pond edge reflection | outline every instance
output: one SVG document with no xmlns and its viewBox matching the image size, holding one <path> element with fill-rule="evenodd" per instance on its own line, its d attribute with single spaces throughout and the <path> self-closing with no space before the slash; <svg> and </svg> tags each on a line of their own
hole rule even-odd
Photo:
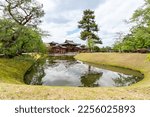
<svg viewBox="0 0 150 117">
<path fill-rule="evenodd" d="M 35 76 L 35 79 L 33 76 L 32 79 L 29 75 L 28 80 L 25 80 L 28 78 L 26 78 L 31 71 L 33 66 L 36 65 L 37 69 L 38 70 L 40 75 L 45 76 L 44 70 L 43 70 L 39 68 L 41 67 L 38 67 L 44 65 L 44 60 L 46 61 L 46 57 L 45 59 L 40 59 L 35 63 L 30 68 L 26 73 L 24 77 L 24 81 L 26 84 L 37 85 L 41 85 L 41 82 L 40 82 L 42 78 L 41 76 L 40 79 L 37 80 Z M 97 68 L 109 70 L 116 72 L 118 72 L 118 69 L 120 74 L 124 73 L 119 71 L 121 71 L 120 69 L 124 69 L 122 71 L 128 71 L 135 72 L 136 75 L 141 77 L 144 78 L 143 76 L 139 71 L 133 70 L 126 68 L 115 66 L 107 65 L 101 64 L 103 65 L 97 65 L 87 62 L 82 62 L 85 63 L 89 66 L 92 65 L 92 66 Z M 94 84 L 88 84 L 90 85 L 84 84 L 82 83 L 84 82 L 80 82 L 83 84 L 83 87 L 98 87 L 98 85 L 93 83 Z M 68 61 L 66 60 L 68 59 L 70 60 L 74 60 L 72 58 L 72 56 L 67 56 L 67 57 L 67 59 L 64 57 L 66 57 L 66 56 L 62 56 L 61 55 L 61 59 L 64 60 Z M 87 75 L 84 75 L 87 77 L 81 76 L 81 81 L 89 81 L 88 80 Z M 36 64 L 41 61 L 42 61 L 42 65 Z M 53 57 L 56 58 L 60 56 L 54 57 L 53 55 L 52 59 Z M 43 68 L 44 69 L 44 67 L 48 67 L 47 66 L 43 66 Z M 132 75 L 131 73 L 128 75 Z M 85 79 L 83 80 L 83 78 L 87 78 Z M 49 57 L 47 58 L 48 60 L 49 58 Z M 92 77 L 89 75 L 88 75 L 88 76 Z M 51 62 L 50 60 L 49 62 Z M 97 79 L 96 77 L 95 79 Z M 33 84 L 32 82 L 33 80 Z M 54 63 L 55 65 L 55 62 Z M 113 67 L 113 70 L 112 69 Z M 29 80 L 31 81 L 28 81 Z M 96 80 L 95 81 L 96 83 Z"/>
</svg>

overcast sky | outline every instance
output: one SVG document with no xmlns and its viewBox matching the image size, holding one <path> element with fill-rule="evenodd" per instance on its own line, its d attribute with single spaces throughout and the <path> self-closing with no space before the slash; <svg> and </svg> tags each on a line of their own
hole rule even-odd
<svg viewBox="0 0 150 117">
<path fill-rule="evenodd" d="M 145 0 L 37 0 L 40 2 L 44 5 L 45 15 L 43 19 L 43 22 L 40 27 L 44 30 L 48 31 L 52 35 L 51 36 L 47 38 L 43 38 L 44 42 L 48 42 L 55 41 L 61 43 L 65 41 L 63 40 L 69 39 L 67 40 L 72 40 L 77 43 L 84 43 L 86 42 L 79 40 L 80 31 L 77 26 L 78 25 L 78 21 L 81 20 L 83 14 L 83 10 L 87 9 L 91 9 L 95 11 L 96 18 L 96 22 L 98 25 L 100 29 L 99 34 L 100 38 L 102 38 L 103 44 L 102 46 L 110 46 L 114 43 L 116 35 L 116 32 L 122 32 L 127 33 L 129 29 L 129 25 L 125 24 L 124 21 L 125 19 L 128 20 L 136 9 L 143 5 L 144 1 Z"/>
</svg>

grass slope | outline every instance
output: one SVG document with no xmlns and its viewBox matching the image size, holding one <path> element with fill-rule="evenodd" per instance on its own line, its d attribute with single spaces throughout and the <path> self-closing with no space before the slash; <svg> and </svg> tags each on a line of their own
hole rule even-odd
<svg viewBox="0 0 150 117">
<path fill-rule="evenodd" d="M 19 84 L 23 84 L 23 78 L 26 71 L 32 64 L 32 62 L 22 60 L 14 59 L 7 59 L 1 58 L 0 61 L 0 83 L 6 83 Z"/>
<path fill-rule="evenodd" d="M 83 54 L 80 54 L 75 57 L 77 59 L 78 59 L 82 61 L 88 62 L 96 64 L 102 64 L 114 66 L 118 66 L 121 67 L 128 68 L 139 71 L 144 74 L 144 79 L 141 81 L 131 86 L 150 86 L 150 61 L 148 59 L 148 55 L 146 54 L 141 54 L 137 53 L 133 54 L 132 52 L 132 54 L 128 54 L 124 53 L 125 54 L 115 53 L 97 53 L 89 54 L 91 53 L 87 53 Z"/>
<path fill-rule="evenodd" d="M 29 61 L 22 61 L 6 59 L 0 59 L 0 99 L 150 99 L 150 81 L 149 83 L 150 75 L 149 73 L 150 69 L 150 64 L 146 59 L 146 55 L 144 54 L 114 54 L 116 53 L 110 54 L 106 54 L 96 53 L 94 54 L 80 54 L 76 56 L 77 59 L 90 62 L 92 63 L 103 64 L 108 64 L 116 66 L 124 66 L 128 68 L 139 70 L 143 73 L 145 74 L 145 76 L 144 80 L 135 85 L 130 87 L 126 87 L 116 88 L 115 87 L 109 88 L 102 87 L 96 88 L 92 88 L 70 87 L 55 87 L 41 86 L 37 86 L 19 85 L 22 84 L 23 75 L 27 69 L 31 66 L 31 62 Z"/>
</svg>

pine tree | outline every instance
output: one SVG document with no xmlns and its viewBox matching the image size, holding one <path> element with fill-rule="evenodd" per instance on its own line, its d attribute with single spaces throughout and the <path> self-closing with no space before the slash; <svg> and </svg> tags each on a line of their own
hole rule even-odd
<svg viewBox="0 0 150 117">
<path fill-rule="evenodd" d="M 95 18 L 94 11 L 93 11 L 89 9 L 88 9 L 84 11 L 83 10 L 83 15 L 82 20 L 77 23 L 79 23 L 78 27 L 83 30 L 81 31 L 80 35 L 80 38 L 83 40 L 87 40 L 88 46 L 91 51 L 92 51 L 94 44 L 97 43 L 102 44 L 102 42 L 96 33 L 98 33 L 99 29 L 97 23 L 96 25 Z M 91 43 L 93 44 L 90 44 Z"/>
</svg>

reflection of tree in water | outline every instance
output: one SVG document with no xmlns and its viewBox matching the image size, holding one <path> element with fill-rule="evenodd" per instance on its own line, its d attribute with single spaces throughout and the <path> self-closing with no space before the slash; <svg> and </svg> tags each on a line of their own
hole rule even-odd
<svg viewBox="0 0 150 117">
<path fill-rule="evenodd" d="M 58 66 L 59 64 L 60 66 L 60 62 L 64 62 L 63 63 L 65 66 L 67 68 L 72 65 L 76 64 L 76 62 L 74 58 L 72 57 L 74 56 L 51 56 L 46 59 L 42 59 L 35 63 L 27 72 L 25 76 L 24 81 L 26 84 L 37 85 L 42 85 L 42 81 L 41 83 L 42 78 L 46 75 L 44 71 L 45 68 L 51 67 L 53 68 Z M 49 61 L 46 61 L 47 59 Z M 46 65 L 45 63 L 46 62 Z"/>
<path fill-rule="evenodd" d="M 56 67 L 58 65 L 55 63 L 58 63 L 54 60 L 48 60 L 48 63 L 46 64 L 47 68 L 50 67 Z"/>
<path fill-rule="evenodd" d="M 115 82 L 115 86 L 119 87 L 124 86 L 128 86 L 135 83 L 140 81 L 142 78 L 141 77 L 133 76 L 125 76 L 121 74 L 117 74 L 120 76 L 117 78 L 112 80 Z"/>
<path fill-rule="evenodd" d="M 97 73 L 91 70 L 91 66 L 88 66 L 88 71 L 85 75 L 81 76 L 81 82 L 84 87 L 97 87 L 99 86 L 98 82 L 96 85 L 96 81 L 98 81 L 102 75 L 104 73 Z"/>
<path fill-rule="evenodd" d="M 99 86 L 98 82 L 97 85 L 95 82 L 99 80 L 102 75 L 102 73 L 90 73 L 88 74 L 87 74 L 83 76 L 81 76 L 81 83 L 82 83 L 84 87 L 98 87 Z"/>
<path fill-rule="evenodd" d="M 89 64 L 88 69 L 88 73 L 92 72 L 91 71 L 91 66 Z"/>
<path fill-rule="evenodd" d="M 42 60 L 40 60 L 32 66 L 30 70 L 26 73 L 24 80 L 25 83 L 28 84 L 36 85 L 40 85 L 43 83 L 41 81 L 42 79 L 45 75 L 43 63 L 44 65 L 45 61 L 44 59 Z"/>
</svg>

